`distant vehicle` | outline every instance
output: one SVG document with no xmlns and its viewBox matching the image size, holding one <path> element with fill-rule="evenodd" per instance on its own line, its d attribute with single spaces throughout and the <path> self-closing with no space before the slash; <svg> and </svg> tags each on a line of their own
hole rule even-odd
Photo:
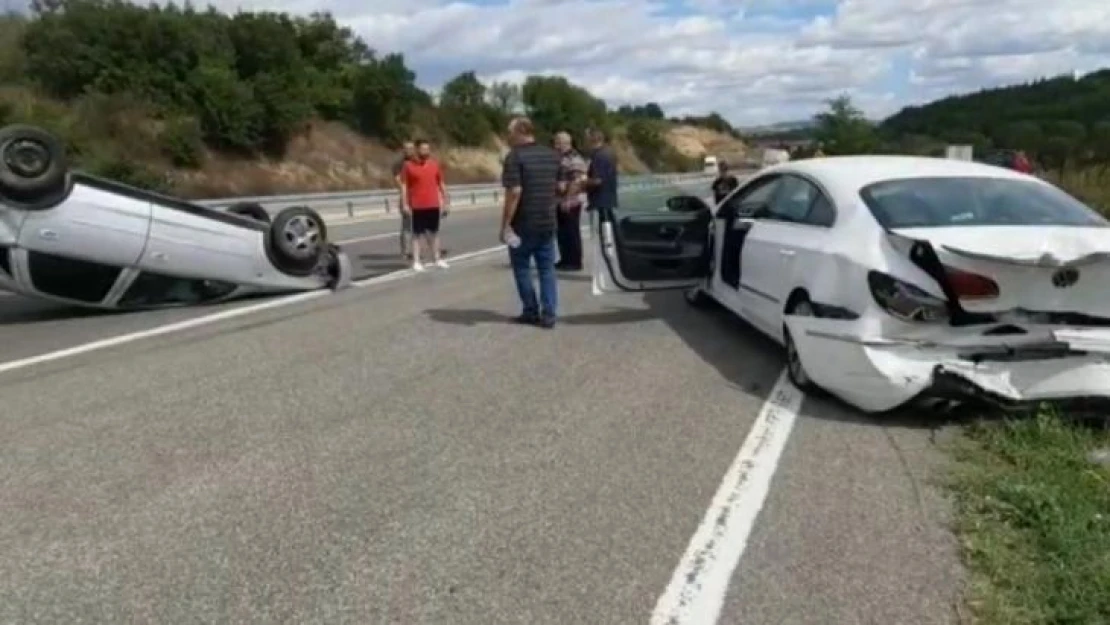
<svg viewBox="0 0 1110 625">
<path fill-rule="evenodd" d="M 703 173 L 709 175 L 717 175 L 718 171 L 718 164 L 719 162 L 715 155 L 706 155 L 703 161 Z"/>
<path fill-rule="evenodd" d="M 867 412 L 884 412 L 915 401 L 958 403 L 974 399 L 1009 406 L 1038 401 L 1110 397 L 1110 222 L 1096 211 L 1043 180 L 1017 172 L 967 161 L 901 156 L 859 156 L 800 160 L 760 170 L 714 208 L 695 196 L 671 197 L 666 212 L 601 211 L 594 282 L 600 292 L 684 288 L 692 305 L 718 302 L 785 347 L 788 375 L 796 386 L 810 392 L 824 390 Z"/>
<path fill-rule="evenodd" d="M 107 309 L 138 309 L 218 302 L 246 295 L 345 287 L 351 280 L 351 262 L 338 247 L 327 242 L 327 229 L 320 215 L 306 206 L 286 208 L 272 217 L 258 204 L 241 204 L 222 211 L 68 169 L 63 145 L 56 137 L 36 127 L 16 125 L 0 129 L 0 289 L 77 306 Z"/>
<path fill-rule="evenodd" d="M 761 166 L 766 167 L 772 166 L 787 162 L 790 160 L 790 155 L 788 151 L 782 149 L 764 148 L 762 151 Z"/>
<path fill-rule="evenodd" d="M 986 164 L 1009 169 L 1025 173 L 1032 173 L 1033 169 L 1032 165 L 1023 152 L 1015 150 L 995 150 L 986 154 L 979 162 Z"/>
</svg>

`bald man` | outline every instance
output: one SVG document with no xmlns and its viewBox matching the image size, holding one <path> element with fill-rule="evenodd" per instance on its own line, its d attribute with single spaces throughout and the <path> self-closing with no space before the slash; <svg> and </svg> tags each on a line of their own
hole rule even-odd
<svg viewBox="0 0 1110 625">
<path fill-rule="evenodd" d="M 574 149 L 571 135 L 567 132 L 563 131 L 555 134 L 552 143 L 561 156 L 559 175 L 559 209 L 557 215 L 557 240 L 560 259 L 555 268 L 566 271 L 580 271 L 583 267 L 583 259 L 580 219 L 583 204 L 581 200 L 582 188 L 581 183 L 586 178 L 587 165 L 585 159 Z"/>
</svg>

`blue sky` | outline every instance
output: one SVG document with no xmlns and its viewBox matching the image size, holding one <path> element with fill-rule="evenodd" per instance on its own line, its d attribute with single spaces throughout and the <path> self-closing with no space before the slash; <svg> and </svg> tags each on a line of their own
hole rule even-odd
<svg viewBox="0 0 1110 625">
<path fill-rule="evenodd" d="M 907 104 L 928 101 L 956 92 L 1110 65 L 1110 4 L 1079 0 L 1059 0 L 1050 4 L 1021 0 L 609 0 L 459 0 L 414 10 L 401 1 L 362 2 L 348 21 L 376 48 L 403 50 L 419 74 L 422 85 L 433 89 L 455 73 L 472 69 L 487 79 L 518 80 L 530 73 L 560 73 L 614 104 L 654 101 L 677 114 L 718 111 L 739 125 L 750 125 L 807 118 L 821 110 L 828 99 L 847 93 L 871 116 L 885 116 Z M 984 46 L 986 32 L 997 45 Z"/>
</svg>

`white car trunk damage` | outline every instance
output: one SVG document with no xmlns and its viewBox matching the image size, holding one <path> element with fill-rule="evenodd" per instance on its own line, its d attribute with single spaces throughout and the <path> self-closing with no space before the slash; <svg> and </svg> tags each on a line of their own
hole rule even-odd
<svg viewBox="0 0 1110 625">
<path fill-rule="evenodd" d="M 1076 314 L 1110 319 L 1110 228 L 1067 227 L 996 226 L 963 228 L 955 227 L 898 230 L 894 235 L 929 242 L 943 265 L 990 279 L 997 285 L 997 296 L 992 298 L 960 298 L 960 305 L 969 312 L 1000 313 L 1016 310 Z"/>
<path fill-rule="evenodd" d="M 811 378 L 822 387 L 869 412 L 884 412 L 922 396 L 977 397 L 1004 403 L 1046 400 L 1110 397 L 1110 326 L 1110 303 L 1110 228 L 953 227 L 908 229 L 887 234 L 892 253 L 909 255 L 913 263 L 935 279 L 935 286 L 922 277 L 895 277 L 921 289 L 923 297 L 943 292 L 949 314 L 930 321 L 899 320 L 886 313 L 863 315 L 854 320 L 790 316 L 785 321 L 797 348 Z M 969 288 L 967 274 L 980 281 Z"/>
</svg>

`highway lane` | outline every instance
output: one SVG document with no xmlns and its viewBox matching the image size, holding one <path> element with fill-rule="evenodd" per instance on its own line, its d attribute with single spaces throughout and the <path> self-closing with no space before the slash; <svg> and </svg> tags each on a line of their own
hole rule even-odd
<svg viewBox="0 0 1110 625">
<path fill-rule="evenodd" d="M 17 360 L 123 334 L 143 331 L 257 303 L 259 298 L 216 305 L 149 311 L 114 313 L 64 307 L 53 303 L 4 294 L 0 298 L 0 362 Z M 351 257 L 357 279 L 365 279 L 405 269 L 410 265 L 400 257 L 397 234 L 401 218 L 395 213 L 382 218 L 331 224 L 328 237 L 340 243 Z M 473 209 L 467 206 L 450 214 L 443 222 L 443 237 L 448 257 L 497 246 L 498 209 L 491 207 Z M 657 203 L 661 206 L 664 199 L 680 189 L 675 187 L 661 187 L 654 190 L 625 195 L 627 201 Z"/>
<path fill-rule="evenodd" d="M 506 323 L 516 306 L 504 257 L 497 255 L 455 267 L 21 370 L 1 373 L 0 488 L 6 519 L 0 527 L 0 621 L 28 623 L 253 623 L 644 624 L 782 368 L 781 351 L 721 311 L 693 311 L 674 292 L 594 298 L 582 276 L 562 277 L 562 324 L 552 332 Z M 922 475 L 937 461 L 929 428 L 909 419 L 887 424 L 865 420 L 830 401 L 806 400 L 747 550 L 726 596 L 720 623 L 770 624 L 950 623 L 960 573 L 943 525 L 945 512 Z"/>
</svg>

